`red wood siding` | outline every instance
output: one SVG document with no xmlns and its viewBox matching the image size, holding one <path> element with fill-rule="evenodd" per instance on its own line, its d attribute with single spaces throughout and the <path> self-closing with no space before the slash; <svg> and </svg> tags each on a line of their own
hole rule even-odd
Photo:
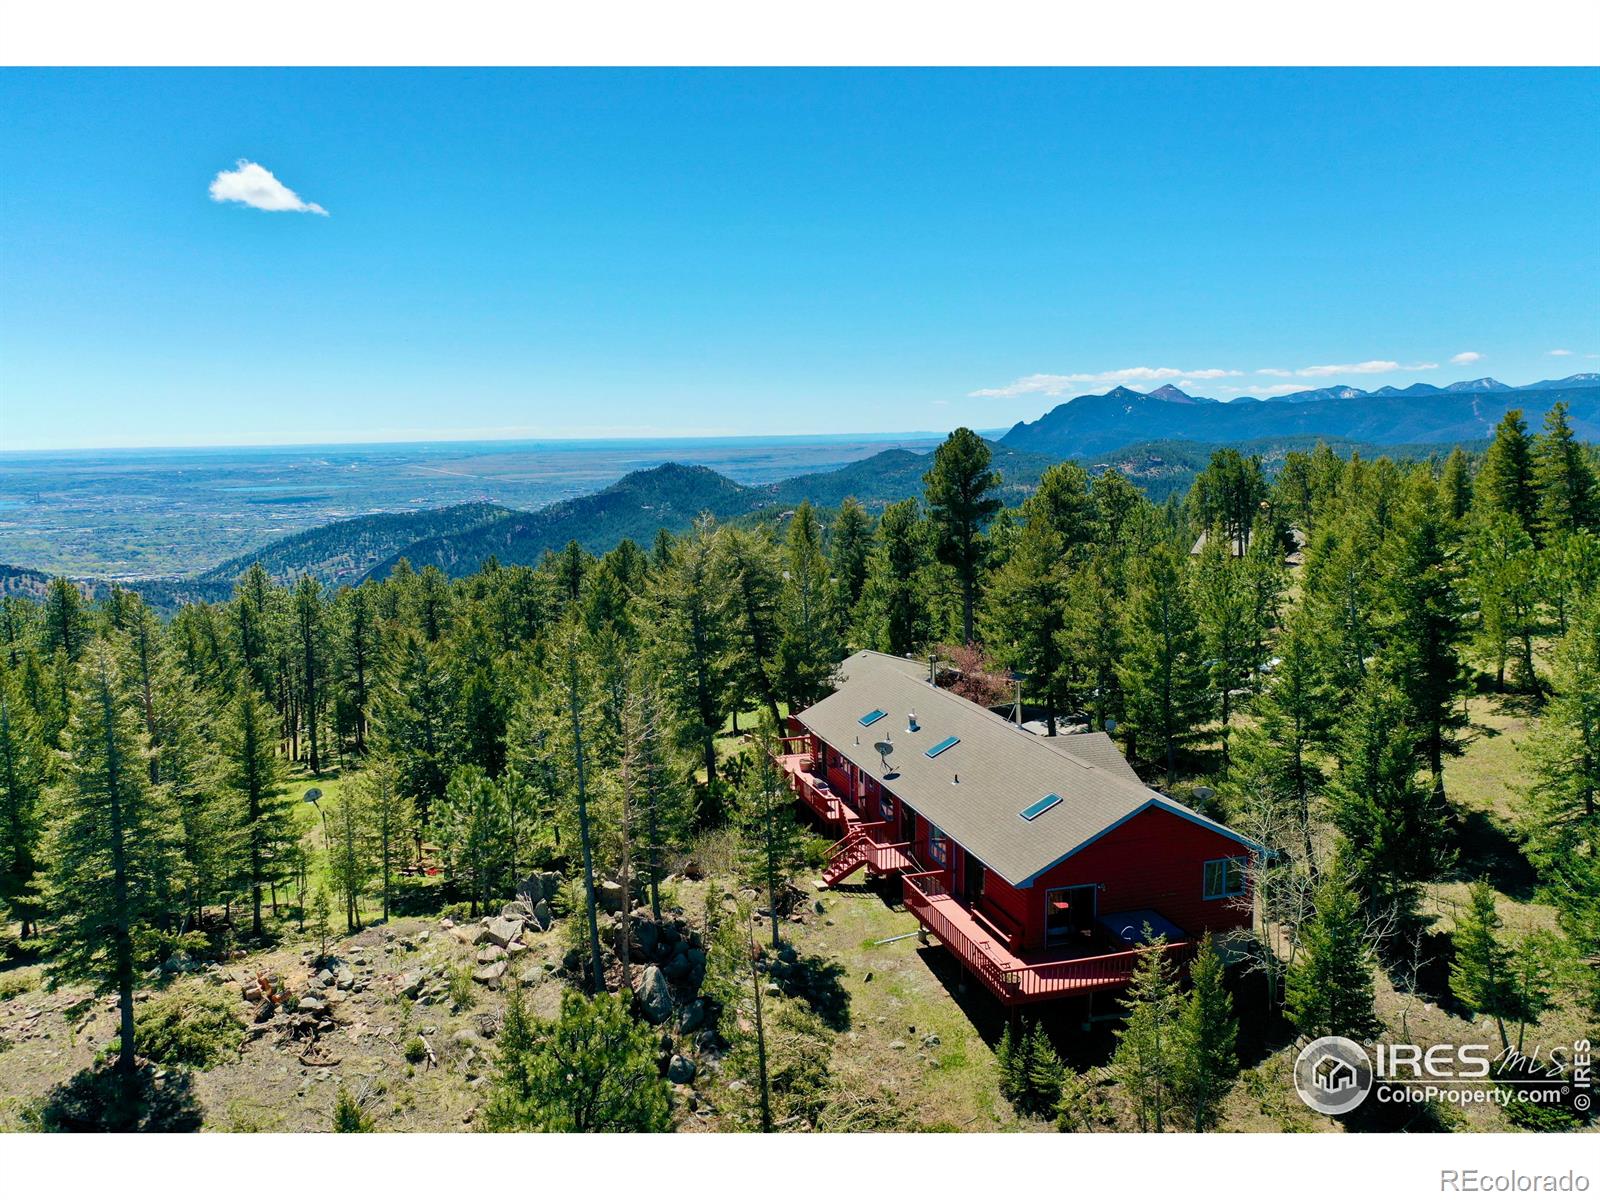
<svg viewBox="0 0 1600 1200">
<path fill-rule="evenodd" d="M 993 891 L 1010 890 L 1023 900 L 1027 947 L 1043 947 L 1045 894 L 1049 889 L 1076 885 L 1099 884 L 1098 910 L 1100 914 L 1145 908 L 1153 908 L 1190 934 L 1241 927 L 1250 924 L 1249 910 L 1238 907 L 1238 899 L 1204 900 L 1204 862 L 1247 854 L 1246 848 L 1233 840 L 1175 814 L 1152 808 L 1133 818 L 1036 879 L 1029 889 L 1009 889 L 998 879 Z"/>
</svg>

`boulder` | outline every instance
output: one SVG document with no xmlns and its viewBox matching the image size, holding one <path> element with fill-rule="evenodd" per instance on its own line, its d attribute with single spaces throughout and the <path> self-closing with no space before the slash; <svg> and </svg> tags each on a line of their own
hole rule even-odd
<svg viewBox="0 0 1600 1200">
<path fill-rule="evenodd" d="M 674 1084 L 690 1084 L 694 1079 L 698 1070 L 694 1061 L 678 1054 L 674 1054 L 671 1059 L 667 1071 L 667 1079 Z"/>
<path fill-rule="evenodd" d="M 537 873 L 533 873 L 518 882 L 515 888 L 515 894 L 520 902 L 532 906 L 545 897 L 541 876 Z"/>
<path fill-rule="evenodd" d="M 643 958 L 649 959 L 654 957 L 658 939 L 658 928 L 648 915 L 641 916 L 636 914 L 633 919 L 631 950 Z"/>
<path fill-rule="evenodd" d="M 548 902 L 543 898 L 534 903 L 531 923 L 541 931 L 546 931 L 553 925 L 553 917 Z"/>
<path fill-rule="evenodd" d="M 684 1008 L 679 1015 L 679 1029 L 681 1033 L 688 1034 L 699 1028 L 704 1023 L 706 1015 L 704 1000 L 696 999 Z"/>
<path fill-rule="evenodd" d="M 532 908 L 530 903 L 520 900 L 516 900 L 505 905 L 500 914 L 502 918 L 513 918 L 523 922 L 532 917 Z"/>
<path fill-rule="evenodd" d="M 316 976 L 316 981 L 323 987 L 330 987 L 334 985 L 335 981 L 335 975 L 331 970 L 323 969 Z"/>
<path fill-rule="evenodd" d="M 639 1003 L 646 1018 L 653 1024 L 661 1024 L 672 1014 L 673 1000 L 667 977 L 660 968 L 652 964 L 646 966 L 642 974 L 638 994 Z"/>
<path fill-rule="evenodd" d="M 603 880 L 595 886 L 596 903 L 608 913 L 620 913 L 622 909 L 623 888 L 621 884 L 613 880 Z"/>
<path fill-rule="evenodd" d="M 488 986 L 493 986 L 498 984 L 507 971 L 508 964 L 503 960 L 481 965 L 474 970 L 472 978 L 475 982 Z"/>
<path fill-rule="evenodd" d="M 348 966 L 342 966 L 334 973 L 334 983 L 340 990 L 349 991 L 353 988 L 355 981 L 354 974 Z"/>
<path fill-rule="evenodd" d="M 674 982 L 680 982 L 688 977 L 691 972 L 691 964 L 687 951 L 680 946 L 676 953 L 665 964 L 662 969 L 670 980 Z"/>
<path fill-rule="evenodd" d="M 419 970 L 413 969 L 405 972 L 396 979 L 396 989 L 398 994 L 414 999 L 416 998 L 424 982 L 424 974 Z"/>
<path fill-rule="evenodd" d="M 507 956 L 507 951 L 498 946 L 490 944 L 477 951 L 476 962 L 481 965 L 495 962 Z"/>
<path fill-rule="evenodd" d="M 516 939 L 522 930 L 522 920 L 513 918 L 501 917 L 489 921 L 484 927 L 488 942 L 503 949 Z"/>
</svg>

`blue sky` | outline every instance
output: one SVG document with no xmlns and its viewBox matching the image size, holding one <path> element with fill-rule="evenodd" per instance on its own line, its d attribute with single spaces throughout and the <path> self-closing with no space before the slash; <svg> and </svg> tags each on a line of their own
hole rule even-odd
<svg viewBox="0 0 1600 1200">
<path fill-rule="evenodd" d="M 1368 388 L 1490 375 L 1516 384 L 1600 367 L 1600 75 L 1592 71 L 332 71 L 6 71 L 0 82 L 0 448 L 393 440 L 410 438 L 811 433 L 997 428 L 1123 378 L 1142 390 L 1170 380 L 1221 397 L 1347 381 Z M 240 159 L 258 164 L 314 211 L 264 211 L 208 192 Z"/>
</svg>

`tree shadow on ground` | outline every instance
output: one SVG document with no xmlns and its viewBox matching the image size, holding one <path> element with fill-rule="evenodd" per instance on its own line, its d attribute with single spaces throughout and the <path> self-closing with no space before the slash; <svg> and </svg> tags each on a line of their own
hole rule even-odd
<svg viewBox="0 0 1600 1200">
<path fill-rule="evenodd" d="M 1456 878 L 1466 881 L 1489 877 L 1498 889 L 1513 900 L 1524 903 L 1533 900 L 1538 884 L 1537 874 L 1516 839 L 1488 814 L 1480 810 L 1470 810 L 1461 814 Z"/>
<path fill-rule="evenodd" d="M 113 1062 L 84 1069 L 52 1089 L 36 1104 L 29 1122 L 42 1132 L 195 1132 L 201 1128 L 202 1112 L 192 1088 L 192 1077 L 188 1071 L 163 1070 L 149 1063 L 141 1063 L 136 1076 L 137 1092 L 131 1104 L 123 1097 L 123 1085 Z"/>
<path fill-rule="evenodd" d="M 769 968 L 770 977 L 788 997 L 805 1000 L 812 1010 L 830 1029 L 841 1032 L 850 1028 L 850 995 L 841 982 L 844 971 L 843 965 L 816 955 L 805 955 L 786 963 L 780 960 Z"/>
</svg>

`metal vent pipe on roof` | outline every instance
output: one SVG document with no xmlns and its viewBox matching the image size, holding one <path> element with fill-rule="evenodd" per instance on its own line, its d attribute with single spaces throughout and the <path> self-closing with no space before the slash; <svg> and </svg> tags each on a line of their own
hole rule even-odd
<svg viewBox="0 0 1600 1200">
<path fill-rule="evenodd" d="M 919 728 L 915 712 L 912 711 L 908 713 L 908 721 L 907 732 L 916 732 Z"/>
</svg>

